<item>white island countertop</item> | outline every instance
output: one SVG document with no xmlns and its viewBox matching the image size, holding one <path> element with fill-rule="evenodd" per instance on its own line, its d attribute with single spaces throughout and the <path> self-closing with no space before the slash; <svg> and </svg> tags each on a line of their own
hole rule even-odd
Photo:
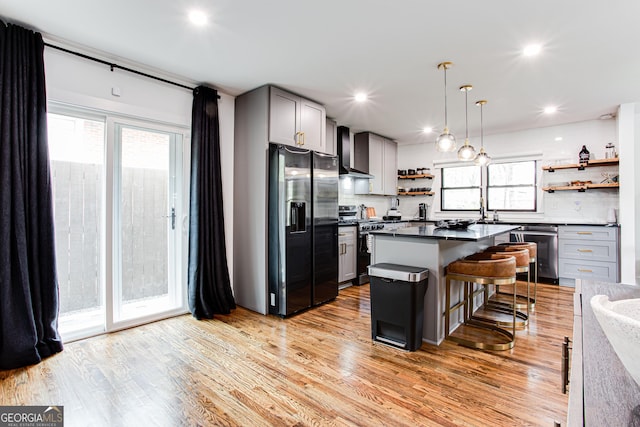
<svg viewBox="0 0 640 427">
<path fill-rule="evenodd" d="M 376 235 L 389 235 L 401 237 L 409 237 L 427 239 L 450 240 L 476 241 L 508 232 L 517 228 L 517 225 L 497 224 L 475 224 L 471 225 L 465 229 L 455 229 L 437 228 L 434 224 L 409 227 L 395 230 L 381 230 L 371 231 L 370 233 Z"/>
</svg>

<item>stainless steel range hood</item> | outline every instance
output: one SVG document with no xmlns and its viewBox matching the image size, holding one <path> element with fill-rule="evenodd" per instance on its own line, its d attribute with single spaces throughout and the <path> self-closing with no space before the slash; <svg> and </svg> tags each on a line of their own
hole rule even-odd
<svg viewBox="0 0 640 427">
<path fill-rule="evenodd" d="M 350 167 L 351 152 L 350 135 L 350 128 L 343 126 L 337 126 L 337 148 L 339 159 L 339 168 L 340 174 L 357 178 L 370 179 L 374 177 L 368 173 L 368 153 L 360 153 L 358 160 L 358 164 L 367 165 L 367 170 L 359 170 Z M 354 156 L 358 156 L 359 154 L 354 152 Z"/>
</svg>

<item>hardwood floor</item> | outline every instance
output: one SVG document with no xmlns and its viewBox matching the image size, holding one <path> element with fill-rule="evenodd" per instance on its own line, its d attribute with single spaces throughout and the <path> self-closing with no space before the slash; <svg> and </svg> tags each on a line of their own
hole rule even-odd
<svg viewBox="0 0 640 427">
<path fill-rule="evenodd" d="M 561 394 L 560 365 L 562 338 L 572 334 L 573 289 L 539 284 L 537 305 L 528 329 L 518 333 L 515 349 L 499 352 L 472 350 L 447 342 L 438 347 L 424 343 L 417 352 L 406 352 L 370 341 L 369 285 L 344 289 L 335 301 L 285 320 L 272 316 L 262 316 L 238 307 L 232 314 L 201 322 L 186 315 L 124 331 L 67 344 L 64 351 L 33 367 L 0 372 L 0 400 L 2 405 L 64 405 L 66 426 L 174 426 L 187 425 L 262 426 L 266 425 L 407 426 L 521 426 L 526 425 L 553 426 L 554 421 L 565 423 L 568 396 Z"/>
</svg>

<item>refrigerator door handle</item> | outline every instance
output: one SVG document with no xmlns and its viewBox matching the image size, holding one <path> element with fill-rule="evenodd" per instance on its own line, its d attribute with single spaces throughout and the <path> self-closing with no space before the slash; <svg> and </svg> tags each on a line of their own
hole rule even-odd
<svg viewBox="0 0 640 427">
<path fill-rule="evenodd" d="M 290 212 L 291 220 L 291 225 L 292 231 L 296 229 L 297 227 L 297 215 L 296 210 L 294 204 L 291 204 Z"/>
</svg>

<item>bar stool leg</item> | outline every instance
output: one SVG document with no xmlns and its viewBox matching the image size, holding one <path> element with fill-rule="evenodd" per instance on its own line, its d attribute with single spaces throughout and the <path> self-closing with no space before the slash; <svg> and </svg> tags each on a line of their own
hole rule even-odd
<svg viewBox="0 0 640 427">
<path fill-rule="evenodd" d="M 532 302 L 530 299 L 530 304 L 531 308 L 534 308 L 536 303 L 537 295 L 538 274 L 538 266 L 537 259 L 535 259 L 534 262 L 534 294 Z"/>
<path fill-rule="evenodd" d="M 451 287 L 450 282 L 450 278 L 446 275 L 446 279 L 445 310 L 445 322 L 444 320 L 445 328 L 445 340 L 449 336 L 450 324 L 450 302 L 451 298 L 450 295 Z"/>
</svg>

